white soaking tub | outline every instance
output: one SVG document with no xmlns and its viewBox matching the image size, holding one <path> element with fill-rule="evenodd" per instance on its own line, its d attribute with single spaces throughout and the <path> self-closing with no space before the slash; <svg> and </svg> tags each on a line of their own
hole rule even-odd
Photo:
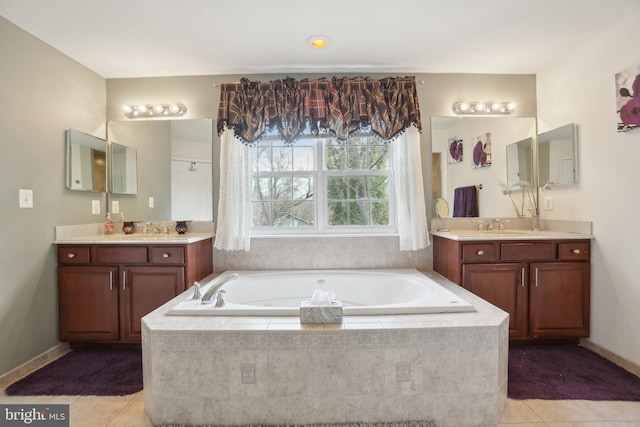
<svg viewBox="0 0 640 427">
<path fill-rule="evenodd" d="M 192 292 L 187 293 L 185 298 L 169 310 L 169 315 L 200 316 L 298 316 L 300 303 L 305 300 L 309 300 L 316 289 L 335 292 L 335 300 L 342 302 L 344 315 L 420 314 L 425 313 L 468 312 L 475 310 L 472 305 L 423 274 L 414 269 L 350 269 L 348 270 L 273 270 L 251 271 L 227 271 L 219 275 L 214 274 L 201 281 L 203 295 L 216 279 L 236 273 L 239 277 L 229 281 L 222 287 L 226 292 L 224 296 L 225 306 L 217 308 L 212 304 L 202 304 L 200 300 L 191 298 Z"/>
</svg>

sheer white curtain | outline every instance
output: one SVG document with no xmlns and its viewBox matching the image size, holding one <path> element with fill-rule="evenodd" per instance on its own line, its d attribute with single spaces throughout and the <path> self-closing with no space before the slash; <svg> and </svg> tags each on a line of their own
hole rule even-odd
<svg viewBox="0 0 640 427">
<path fill-rule="evenodd" d="M 220 181 L 220 189 L 217 227 L 214 248 L 227 251 L 239 250 L 250 251 L 250 217 L 251 213 L 250 202 L 250 174 L 249 155 L 247 146 L 235 138 L 233 130 L 227 128 L 221 136 Z"/>
<path fill-rule="evenodd" d="M 396 216 L 399 235 L 400 250 L 405 251 L 417 250 L 429 246 L 429 239 L 423 185 L 419 131 L 411 125 L 406 131 L 393 142 L 393 168 L 397 203 Z"/>
</svg>

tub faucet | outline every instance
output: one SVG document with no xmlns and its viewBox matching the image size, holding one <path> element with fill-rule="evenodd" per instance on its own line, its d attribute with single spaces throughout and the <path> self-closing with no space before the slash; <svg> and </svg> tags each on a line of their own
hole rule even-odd
<svg viewBox="0 0 640 427">
<path fill-rule="evenodd" d="M 222 294 L 226 291 L 220 289 L 228 282 L 234 280 L 238 278 L 238 273 L 234 273 L 220 278 L 214 282 L 204 295 L 201 300 L 201 304 L 210 304 L 215 303 L 215 307 L 220 307 L 224 306 L 224 299 Z"/>
</svg>

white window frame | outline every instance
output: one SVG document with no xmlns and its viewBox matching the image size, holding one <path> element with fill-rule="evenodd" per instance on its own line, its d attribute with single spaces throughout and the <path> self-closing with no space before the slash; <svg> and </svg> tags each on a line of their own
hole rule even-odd
<svg viewBox="0 0 640 427">
<path fill-rule="evenodd" d="M 325 143 L 333 138 L 322 136 L 306 136 L 301 138 L 314 140 L 314 171 L 292 171 L 268 173 L 268 175 L 289 176 L 312 175 L 314 182 L 314 194 L 313 201 L 315 216 L 314 226 L 306 227 L 261 227 L 251 226 L 251 237 L 270 236 L 328 236 L 335 235 L 339 236 L 350 235 L 397 235 L 396 218 L 396 201 L 393 171 L 393 148 L 391 143 L 389 147 L 389 167 L 386 171 L 368 170 L 328 170 L 326 166 L 325 151 Z M 331 226 L 327 224 L 328 216 L 327 189 L 329 176 L 386 176 L 388 183 L 389 205 L 389 225 L 385 226 L 368 225 L 362 226 Z M 252 166 L 251 182 L 255 179 Z M 278 138 L 266 137 L 272 140 Z M 255 147 L 249 147 L 251 151 Z"/>
</svg>

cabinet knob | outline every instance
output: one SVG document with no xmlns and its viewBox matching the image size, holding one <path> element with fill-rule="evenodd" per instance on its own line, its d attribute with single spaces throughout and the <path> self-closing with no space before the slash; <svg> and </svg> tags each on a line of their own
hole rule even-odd
<svg viewBox="0 0 640 427">
<path fill-rule="evenodd" d="M 477 253 L 477 255 L 484 255 L 484 251 L 482 250 L 478 250 Z"/>
<path fill-rule="evenodd" d="M 574 254 L 580 254 L 581 252 L 581 250 L 579 249 L 573 249 L 572 252 Z"/>
<path fill-rule="evenodd" d="M 165 258 L 169 258 L 170 256 L 170 254 L 168 253 L 163 253 L 162 257 Z"/>
<path fill-rule="evenodd" d="M 76 254 L 74 253 L 68 253 L 67 256 L 67 258 L 71 259 L 75 258 Z"/>
</svg>

